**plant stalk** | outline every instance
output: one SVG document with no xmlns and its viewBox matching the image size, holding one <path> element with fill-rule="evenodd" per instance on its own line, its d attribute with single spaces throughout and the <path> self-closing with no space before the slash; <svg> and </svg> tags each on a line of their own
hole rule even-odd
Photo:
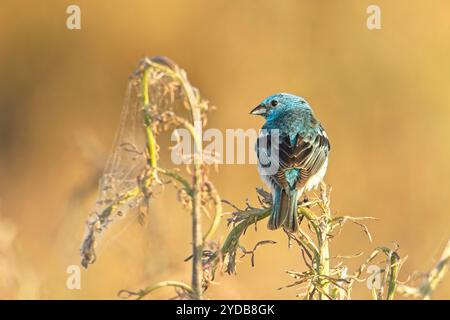
<svg viewBox="0 0 450 320">
<path fill-rule="evenodd" d="M 330 296 L 330 282 L 328 279 L 330 276 L 330 262 L 329 243 L 328 236 L 331 231 L 331 211 L 329 208 L 329 201 L 327 193 L 326 185 L 322 182 L 321 189 L 321 196 L 323 203 L 323 210 L 324 214 L 323 219 L 319 224 L 320 233 L 319 242 L 319 251 L 320 255 L 318 272 L 321 277 L 320 281 L 321 291 L 319 291 L 319 296 L 320 300 L 328 300 Z"/>
<path fill-rule="evenodd" d="M 322 228 L 321 233 L 322 239 L 321 244 L 319 248 L 320 252 L 320 259 L 319 274 L 325 276 L 321 281 L 321 286 L 324 294 L 320 293 L 321 300 L 328 300 L 330 295 L 330 282 L 325 278 L 330 276 L 330 261 L 329 246 L 328 235 L 329 229 L 328 216 L 327 214 L 326 220 Z"/>
<path fill-rule="evenodd" d="M 202 265 L 203 245 L 203 241 L 201 215 L 201 196 L 203 179 L 202 178 L 202 153 L 203 155 L 201 139 L 195 130 L 193 130 L 194 148 L 192 192 L 192 233 L 193 245 L 192 282 L 193 298 L 197 300 L 202 300 L 202 291 L 203 269 Z M 188 100 L 192 117 L 192 126 L 196 123 L 201 123 L 201 116 L 197 98 L 187 80 L 185 75 L 181 75 L 180 79 Z"/>
</svg>

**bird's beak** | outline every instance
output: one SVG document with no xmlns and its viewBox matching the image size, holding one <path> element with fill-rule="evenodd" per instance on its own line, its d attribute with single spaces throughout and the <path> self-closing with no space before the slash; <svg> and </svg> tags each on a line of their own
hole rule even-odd
<svg viewBox="0 0 450 320">
<path fill-rule="evenodd" d="M 262 104 L 260 104 L 251 111 L 250 114 L 255 115 L 263 115 L 267 113 L 267 108 Z"/>
</svg>

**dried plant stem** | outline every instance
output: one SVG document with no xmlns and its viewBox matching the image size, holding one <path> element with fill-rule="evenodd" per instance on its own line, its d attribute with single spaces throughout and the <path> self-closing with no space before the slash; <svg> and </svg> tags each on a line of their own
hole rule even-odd
<svg viewBox="0 0 450 320">
<path fill-rule="evenodd" d="M 201 194 L 202 190 L 203 178 L 202 170 L 203 164 L 202 155 L 203 153 L 201 139 L 196 132 L 194 124 L 201 123 L 201 114 L 196 95 L 188 81 L 184 72 L 175 72 L 171 69 L 147 59 L 146 61 L 147 65 L 142 75 L 142 92 L 144 108 L 147 110 L 149 102 L 148 91 L 148 79 L 151 68 L 157 68 L 170 75 L 179 81 L 187 97 L 188 107 L 191 112 L 191 119 L 192 123 L 177 116 L 177 121 L 182 125 L 189 130 L 194 140 L 195 149 L 193 166 L 192 185 L 179 176 L 166 170 L 159 169 L 160 172 L 167 174 L 181 182 L 192 199 L 192 248 L 193 252 L 192 257 L 192 299 L 202 299 L 202 288 L 203 270 L 202 265 L 203 243 L 201 215 L 202 199 Z M 150 117 L 146 116 L 146 129 L 149 158 L 149 164 L 154 170 L 157 166 L 156 159 L 156 144 L 150 124 Z M 217 228 L 221 213 L 221 207 L 216 207 L 216 215 L 212 225 L 205 237 L 208 239 Z M 220 199 L 216 193 L 216 202 L 220 203 Z"/>
<path fill-rule="evenodd" d="M 321 300 L 325 300 L 329 299 L 330 295 L 330 281 L 326 278 L 330 277 L 330 264 L 329 241 L 329 234 L 331 231 L 331 211 L 329 207 L 329 201 L 327 192 L 326 187 L 323 182 L 321 186 L 322 209 L 324 214 L 319 224 L 320 233 L 317 234 L 319 245 L 319 251 L 320 256 L 318 272 L 319 276 L 323 276 L 320 283 L 323 292 L 318 293 Z"/>
<path fill-rule="evenodd" d="M 193 186 L 192 199 L 193 206 L 192 207 L 192 222 L 193 254 L 192 279 L 193 297 L 195 299 L 202 299 L 202 271 L 203 273 L 201 260 L 202 259 L 203 245 L 201 219 L 201 197 L 200 193 L 201 185 L 201 166 L 195 163 L 194 168 Z"/>
<path fill-rule="evenodd" d="M 390 255 L 389 260 L 390 264 L 388 278 L 388 287 L 387 300 L 393 300 L 394 298 L 395 293 L 397 284 L 397 279 L 400 260 L 400 259 L 399 255 L 395 252 L 391 252 Z"/>
<path fill-rule="evenodd" d="M 215 188 L 211 183 L 207 183 L 210 190 L 210 194 L 212 195 L 215 207 L 215 214 L 212 222 L 208 230 L 203 237 L 203 241 L 205 242 L 211 239 L 214 234 L 217 230 L 219 226 L 221 221 L 223 208 L 222 207 L 222 202 L 221 198 L 219 194 Z"/>
<path fill-rule="evenodd" d="M 189 182 L 183 177 L 177 173 L 177 172 L 161 168 L 157 167 L 159 168 L 155 168 L 155 172 L 156 171 L 168 177 L 172 178 L 182 184 L 184 189 L 186 190 L 187 194 L 191 195 L 192 191 L 191 190 L 191 186 Z"/>
<path fill-rule="evenodd" d="M 168 280 L 170 281 L 165 281 L 159 282 L 153 285 L 140 290 L 136 292 L 131 291 L 127 290 L 123 290 L 119 291 L 118 295 L 123 298 L 128 298 L 132 296 L 136 296 L 136 300 L 140 300 L 150 293 L 158 289 L 165 287 L 172 287 L 181 289 L 185 291 L 190 295 L 194 294 L 192 288 L 188 285 L 184 283 L 178 281 L 174 281 Z"/>
<path fill-rule="evenodd" d="M 148 113 L 149 107 L 148 81 L 149 78 L 150 68 L 144 70 L 141 83 L 141 90 L 143 99 L 144 111 L 145 127 L 147 144 L 147 148 L 149 155 L 149 164 L 151 168 L 157 168 L 157 157 L 155 137 L 151 128 L 151 119 Z"/>
<path fill-rule="evenodd" d="M 330 290 L 329 281 L 325 278 L 330 276 L 330 263 L 329 244 L 328 237 L 329 227 L 329 223 L 324 223 L 321 233 L 322 238 L 319 249 L 320 251 L 320 256 L 319 275 L 324 276 L 321 282 L 323 293 L 320 293 L 321 300 L 327 300 L 330 294 Z"/>
<path fill-rule="evenodd" d="M 426 277 L 422 281 L 418 287 L 413 287 L 406 285 L 398 285 L 398 291 L 404 295 L 422 299 L 425 300 L 430 300 L 434 292 L 439 284 L 443 279 L 450 267 L 450 238 L 443 251 L 439 260 L 432 270 L 426 274 Z"/>
<path fill-rule="evenodd" d="M 426 280 L 419 289 L 422 295 L 424 300 L 428 300 L 431 299 L 432 294 L 435 290 L 437 286 L 442 280 L 445 275 L 448 271 L 450 263 L 450 239 L 447 243 L 445 248 L 438 262 L 434 268 L 430 271 Z"/>
<path fill-rule="evenodd" d="M 202 299 L 203 292 L 212 281 L 213 277 L 210 266 L 204 261 L 206 256 L 219 257 L 211 253 L 211 248 L 214 248 L 215 241 L 210 241 L 220 225 L 222 214 L 222 201 L 212 182 L 207 179 L 207 167 L 203 160 L 203 155 L 201 135 L 201 128 L 205 123 L 203 117 L 208 110 L 208 103 L 201 98 L 197 90 L 189 83 L 185 71 L 179 68 L 175 63 L 164 57 L 143 58 L 133 77 L 140 85 L 139 95 L 144 119 L 143 123 L 145 132 L 147 164 L 141 174 L 137 177 L 138 185 L 115 200 L 113 204 L 102 211 L 97 220 L 103 221 L 119 206 L 141 196 L 148 199 L 152 196 L 152 190 L 154 186 L 167 184 L 159 179 L 159 175 L 165 176 L 172 182 L 180 184 L 182 188 L 176 187 L 183 206 L 191 211 L 192 223 L 192 269 L 190 286 L 176 281 L 166 281 L 160 282 L 136 293 L 124 289 L 120 293 L 128 293 L 127 297 L 136 296 L 140 299 L 150 292 L 161 287 L 170 286 L 181 288 L 178 292 L 178 298 Z M 158 165 L 158 154 L 159 150 L 156 137 L 161 132 L 173 127 L 183 127 L 189 131 L 194 142 L 193 164 L 187 171 L 190 177 L 186 178 L 176 170 L 169 170 Z M 170 107 L 165 111 L 161 113 L 155 110 L 160 102 L 153 103 L 150 94 L 153 85 L 155 90 L 160 90 L 157 84 L 167 78 L 171 79 L 170 84 L 164 85 L 162 96 L 170 94 L 171 104 L 175 95 L 179 94 L 183 99 L 183 104 L 190 112 L 189 118 L 185 118 L 175 113 Z M 96 230 L 91 222 L 88 235 L 83 243 L 82 254 L 87 263 L 92 263 L 95 259 L 94 245 Z M 215 209 L 214 217 L 204 236 L 202 230 L 202 214 L 212 202 Z M 182 93 L 172 91 L 181 89 Z"/>
<path fill-rule="evenodd" d="M 201 123 L 201 115 L 196 96 L 184 73 L 175 73 L 169 68 L 167 68 L 166 72 L 175 76 L 180 82 L 186 95 L 191 115 L 192 124 L 190 124 L 186 121 L 183 121 L 184 126 L 189 130 L 193 137 L 195 148 L 194 153 L 193 176 L 191 192 L 192 200 L 192 248 L 193 252 L 192 267 L 192 283 L 193 299 L 202 299 L 202 284 L 203 274 L 202 263 L 203 243 L 201 217 L 201 202 L 202 174 L 202 145 L 201 140 L 194 128 L 193 124 L 197 123 Z M 154 62 L 148 61 L 151 66 Z M 163 68 L 160 64 L 158 68 Z M 144 78 L 146 73 L 144 71 Z"/>
<path fill-rule="evenodd" d="M 426 281 L 422 285 L 419 289 L 422 295 L 424 300 L 429 300 L 432 294 L 435 290 L 437 286 L 442 280 L 449 268 L 450 260 L 450 239 L 447 243 L 439 261 L 429 274 Z"/>
<path fill-rule="evenodd" d="M 201 208 L 201 190 L 203 182 L 202 176 L 202 167 L 203 163 L 202 156 L 202 146 L 201 139 L 198 134 L 193 125 L 180 117 L 176 117 L 177 121 L 185 127 L 191 134 L 194 140 L 194 152 L 193 175 L 192 187 L 190 188 L 192 200 L 192 225 L 193 253 L 192 286 L 194 294 L 193 297 L 196 299 L 202 299 L 202 267 L 201 260 L 203 252 L 203 240 L 210 238 L 217 228 L 219 223 L 220 223 L 221 211 L 220 199 L 217 193 L 215 193 L 216 213 L 212 224 L 205 237 L 202 237 Z M 201 123 L 200 115 L 193 92 L 187 94 L 193 121 L 195 123 Z M 190 87 L 183 83 L 183 87 L 188 90 L 192 91 Z"/>
<path fill-rule="evenodd" d="M 272 208 L 266 208 L 262 209 L 256 209 L 250 210 L 246 212 L 250 216 L 254 216 L 254 218 L 250 220 L 245 220 L 236 225 L 231 231 L 228 235 L 222 246 L 221 251 L 224 255 L 236 249 L 239 243 L 239 239 L 245 231 L 249 225 L 265 218 L 269 216 L 271 212 Z"/>
<path fill-rule="evenodd" d="M 202 153 L 203 155 L 201 139 L 193 127 L 191 127 L 191 133 L 193 137 L 195 146 L 194 153 L 194 161 L 193 165 L 194 169 L 192 187 L 192 224 L 193 254 L 192 277 L 193 298 L 198 300 L 202 299 L 202 288 L 203 270 L 202 266 L 203 244 L 201 214 L 201 203 L 202 175 Z M 180 79 L 186 93 L 191 112 L 193 123 L 201 123 L 201 115 L 194 92 L 184 76 L 181 76 Z"/>
</svg>

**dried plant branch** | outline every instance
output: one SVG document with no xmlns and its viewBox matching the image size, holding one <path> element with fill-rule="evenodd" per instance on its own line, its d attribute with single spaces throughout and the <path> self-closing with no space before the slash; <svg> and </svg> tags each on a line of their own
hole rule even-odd
<svg viewBox="0 0 450 320">
<path fill-rule="evenodd" d="M 326 278 L 330 273 L 330 262 L 329 245 L 328 236 L 331 231 L 330 221 L 331 219 L 331 212 L 329 206 L 329 194 L 324 183 L 322 181 L 321 190 L 321 199 L 323 204 L 322 208 L 324 215 L 319 225 L 320 227 L 320 243 L 319 241 L 320 248 L 319 275 L 323 275 L 325 276 L 319 286 L 318 286 L 320 294 L 320 299 L 324 300 L 326 296 L 326 298 L 332 300 L 330 297 L 330 288 L 328 280 Z"/>
<path fill-rule="evenodd" d="M 145 296 L 158 289 L 166 287 L 173 287 L 181 289 L 184 294 L 178 294 L 179 298 L 192 297 L 194 293 L 191 287 L 184 283 L 176 281 L 162 281 L 143 289 L 136 292 L 131 291 L 123 289 L 118 292 L 118 296 L 124 299 L 127 299 L 131 297 L 135 297 L 137 301 L 144 298 Z"/>
<path fill-rule="evenodd" d="M 396 252 L 392 251 L 390 252 L 389 263 L 388 284 L 387 300 L 393 300 L 396 290 L 398 273 L 400 262 L 400 258 L 399 256 Z"/>
<path fill-rule="evenodd" d="M 222 261 L 226 257 L 228 258 L 227 265 L 227 273 L 231 274 L 236 272 L 235 264 L 235 260 L 236 252 L 239 247 L 239 242 L 240 238 L 245 232 L 249 226 L 269 216 L 272 209 L 269 208 L 265 209 L 251 209 L 244 211 L 246 217 L 235 226 L 233 228 L 226 238 L 218 255 L 217 258 L 219 258 L 219 253 Z"/>
<path fill-rule="evenodd" d="M 215 212 L 213 220 L 208 230 L 203 237 L 203 241 L 205 242 L 209 240 L 211 240 L 212 237 L 216 232 L 220 224 L 221 219 L 223 210 L 222 205 L 222 201 L 219 194 L 214 186 L 209 180 L 204 183 L 208 186 L 209 192 L 213 200 L 215 208 Z"/>
<path fill-rule="evenodd" d="M 425 275 L 422 280 L 418 287 L 414 287 L 403 284 L 400 284 L 397 289 L 398 291 L 406 296 L 408 296 L 425 300 L 430 300 L 433 294 L 440 282 L 441 282 L 448 271 L 450 266 L 450 239 L 446 245 L 443 251 L 439 260 L 432 270 Z"/>
<path fill-rule="evenodd" d="M 276 244 L 276 242 L 272 240 L 263 240 L 258 242 L 257 242 L 252 250 L 246 250 L 243 246 L 239 246 L 243 253 L 243 255 L 242 257 L 246 255 L 251 255 L 251 264 L 253 268 L 255 265 L 254 261 L 255 257 L 255 252 L 258 247 L 267 244 Z"/>
<path fill-rule="evenodd" d="M 140 98 L 137 103 L 142 107 L 128 111 L 124 109 L 123 118 L 128 119 L 127 112 L 131 112 L 131 130 L 141 130 L 145 135 L 145 153 L 141 151 L 139 145 L 128 141 L 119 141 L 117 148 L 127 156 L 136 161 L 145 156 L 147 164 L 139 168 L 139 163 L 133 163 L 123 169 L 128 171 L 118 175 L 128 179 L 129 172 L 137 172 L 131 178 L 135 180 L 134 186 L 110 198 L 98 202 L 99 205 L 108 204 L 98 213 L 94 213 L 88 221 L 86 234 L 81 248 L 82 264 L 86 267 L 95 261 L 95 248 L 98 238 L 108 226 L 118 218 L 124 216 L 128 210 L 144 199 L 150 199 L 154 193 L 152 189 L 167 183 L 162 182 L 159 176 L 163 175 L 182 186 L 178 193 L 180 199 L 186 208 L 190 209 L 192 217 L 192 283 L 189 290 L 191 299 L 201 299 L 205 284 L 203 269 L 204 242 L 210 240 L 218 228 L 222 214 L 222 206 L 220 197 L 212 182 L 206 179 L 201 138 L 195 128 L 196 124 L 205 125 L 205 119 L 203 115 L 208 109 L 207 103 L 201 99 L 197 90 L 189 82 L 185 72 L 169 59 L 161 57 L 143 59 L 130 81 L 132 87 L 136 82 L 139 86 L 138 94 Z M 171 127 L 183 127 L 187 129 L 194 141 L 194 149 L 192 169 L 186 171 L 191 177 L 191 182 L 176 171 L 161 167 L 158 161 L 159 147 L 156 140 L 156 134 Z M 212 222 L 204 236 L 202 233 L 202 213 L 207 212 L 206 205 L 211 201 L 216 209 Z M 184 107 L 189 110 L 189 120 L 185 119 L 174 112 L 169 104 L 174 102 L 176 98 L 181 100 Z M 113 165 L 120 164 L 121 155 L 114 153 L 111 157 L 112 170 L 120 170 Z M 107 192 L 112 193 L 114 186 L 112 182 L 103 189 Z M 165 285 L 173 285 L 173 281 L 158 283 L 157 287 Z M 126 136 L 134 133 L 121 130 Z M 142 123 L 135 122 L 142 117 Z"/>
<path fill-rule="evenodd" d="M 82 246 L 80 250 L 82 258 L 81 263 L 83 267 L 87 268 L 89 264 L 94 263 L 96 259 L 95 248 L 97 239 L 109 225 L 113 220 L 110 218 L 114 211 L 115 211 L 121 206 L 127 203 L 130 199 L 134 199 L 139 195 L 140 191 L 138 187 L 137 187 L 117 197 L 116 201 L 107 206 L 100 214 L 93 213 L 89 219 L 88 218 L 86 232 Z"/>
</svg>

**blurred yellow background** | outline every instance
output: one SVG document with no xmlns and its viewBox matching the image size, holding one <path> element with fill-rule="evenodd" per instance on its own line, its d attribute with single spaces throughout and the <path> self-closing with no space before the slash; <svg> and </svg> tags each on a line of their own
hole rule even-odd
<svg viewBox="0 0 450 320">
<path fill-rule="evenodd" d="M 429 270 L 437 260 L 450 232 L 448 205 L 450 190 L 449 146 L 450 136 L 450 25 L 448 1 L 229 1 L 196 0 L 192 1 L 78 1 L 1 1 L 0 10 L 0 298 L 79 299 L 116 298 L 119 289 L 136 289 L 167 278 L 189 282 L 190 264 L 183 261 L 190 251 L 189 213 L 184 212 L 170 190 L 155 201 L 146 228 L 131 220 L 119 225 L 103 239 L 97 262 L 82 272 L 81 290 L 66 289 L 66 266 L 79 263 L 79 249 L 86 218 L 95 201 L 95 184 L 117 128 L 128 77 L 143 55 L 167 55 L 187 71 L 191 81 L 217 109 L 209 118 L 209 126 L 216 128 L 260 128 L 262 119 L 247 114 L 263 97 L 276 92 L 290 92 L 307 98 L 331 138 L 332 150 L 326 182 L 333 186 L 332 207 L 338 214 L 374 216 L 381 220 L 369 224 L 374 240 L 371 244 L 357 226 L 348 225 L 332 246 L 332 254 L 347 255 L 398 242 L 402 258 L 408 256 L 399 278 L 403 282 L 412 272 Z M 279 243 L 258 249 L 253 269 L 248 257 L 242 259 L 236 276 L 220 276 L 207 294 L 208 298 L 243 299 L 295 299 L 296 289 L 276 290 L 291 281 L 284 269 L 302 270 L 304 266 L 298 250 L 287 248 L 284 234 L 265 230 L 262 223 L 257 233 L 249 229 L 244 242 L 249 248 L 260 239 L 272 239 Z M 223 198 L 242 206 L 247 198 L 255 202 L 255 187 L 262 185 L 253 165 L 222 165 L 212 178 Z M 66 7 L 75 3 L 81 7 L 81 30 L 66 30 Z M 368 31 L 366 7 L 374 3 L 381 7 L 381 30 Z M 434 299 L 450 298 L 450 281 L 448 276 L 436 291 Z M 363 283 L 353 294 L 354 298 L 369 298 L 370 293 Z M 151 298 L 167 298 L 173 295 L 171 288 L 152 294 Z"/>
</svg>

